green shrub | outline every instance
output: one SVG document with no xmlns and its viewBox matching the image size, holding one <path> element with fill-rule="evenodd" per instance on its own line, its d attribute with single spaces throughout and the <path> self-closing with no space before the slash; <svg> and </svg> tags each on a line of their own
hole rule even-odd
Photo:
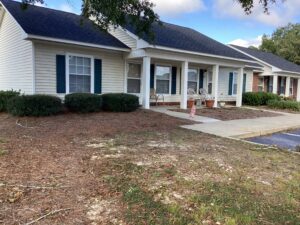
<svg viewBox="0 0 300 225">
<path fill-rule="evenodd" d="M 243 104 L 247 105 L 256 106 L 267 105 L 267 102 L 271 100 L 280 100 L 280 97 L 277 95 L 272 93 L 260 92 L 255 93 L 253 92 L 248 92 L 243 94 Z"/>
<path fill-rule="evenodd" d="M 7 104 L 8 100 L 12 98 L 20 95 L 20 92 L 11 90 L 9 91 L 0 91 L 0 112 L 6 112 L 7 110 Z"/>
<path fill-rule="evenodd" d="M 57 114 L 63 110 L 63 106 L 60 98 L 54 96 L 44 95 L 21 95 L 23 96 L 18 96 L 10 99 L 8 102 L 7 107 L 7 111 L 11 114 L 15 116 L 48 116 Z"/>
<path fill-rule="evenodd" d="M 128 94 L 122 94 L 119 93 L 115 94 L 104 94 L 102 95 L 103 101 L 103 110 L 107 111 L 118 112 L 131 112 L 137 110 L 139 107 L 139 99 L 137 96 Z"/>
<path fill-rule="evenodd" d="M 270 102 L 269 100 L 267 104 L 268 106 L 268 107 L 276 109 L 286 109 L 294 111 L 300 111 L 300 103 L 295 101 L 291 101 L 277 100 L 270 100 Z"/>
<path fill-rule="evenodd" d="M 102 98 L 100 95 L 85 93 L 72 93 L 74 94 L 69 94 L 65 96 L 65 105 L 70 111 L 74 112 L 87 113 L 92 112 L 96 112 L 101 111 L 102 107 Z"/>
</svg>

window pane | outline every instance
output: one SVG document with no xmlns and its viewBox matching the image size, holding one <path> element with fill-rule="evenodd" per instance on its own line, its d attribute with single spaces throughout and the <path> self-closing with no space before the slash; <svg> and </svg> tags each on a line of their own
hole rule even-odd
<svg viewBox="0 0 300 225">
<path fill-rule="evenodd" d="M 90 75 L 91 73 L 91 68 L 89 67 L 85 67 L 84 66 L 83 71 L 85 75 Z"/>
<path fill-rule="evenodd" d="M 157 80 L 156 83 L 156 92 L 160 94 L 169 94 L 170 92 L 169 81 L 165 80 Z"/>
<path fill-rule="evenodd" d="M 233 95 L 236 95 L 237 93 L 237 79 L 238 75 L 239 74 L 235 73 L 233 75 L 233 88 L 232 86 L 233 90 Z"/>
<path fill-rule="evenodd" d="M 76 74 L 76 66 L 74 65 L 70 65 L 69 69 L 70 67 L 70 73 L 72 74 Z"/>
<path fill-rule="evenodd" d="M 77 74 L 82 75 L 83 73 L 83 66 L 77 66 Z"/>
<path fill-rule="evenodd" d="M 211 96 L 212 92 L 212 83 L 209 83 L 208 86 L 208 94 L 210 94 Z"/>
<path fill-rule="evenodd" d="M 91 59 L 89 58 L 84 58 L 84 66 L 90 67 L 91 65 Z"/>
<path fill-rule="evenodd" d="M 170 72 L 170 67 L 157 66 L 156 69 L 156 79 L 163 80 L 169 80 L 170 78 L 171 70 Z"/>
<path fill-rule="evenodd" d="M 140 80 L 138 79 L 128 79 L 128 88 L 127 92 L 130 93 L 140 93 Z"/>
<path fill-rule="evenodd" d="M 233 87 L 233 94 L 236 95 L 237 93 L 237 84 L 234 84 Z"/>
<path fill-rule="evenodd" d="M 73 93 L 89 93 L 90 91 L 90 85 L 91 79 L 90 81 L 90 76 L 86 76 L 70 75 L 70 80 L 69 78 L 70 86 L 70 92 Z"/>
<path fill-rule="evenodd" d="M 197 74 L 197 70 L 191 69 L 190 69 L 188 73 L 188 81 L 192 81 L 197 82 L 198 77 Z"/>
<path fill-rule="evenodd" d="M 135 78 L 140 78 L 141 76 L 141 65 L 139 64 L 131 64 L 133 63 L 129 64 L 128 77 Z"/>
<path fill-rule="evenodd" d="M 81 57 L 76 57 L 77 60 L 76 61 L 77 65 L 79 65 L 83 66 L 83 58 Z"/>
<path fill-rule="evenodd" d="M 196 92 L 194 93 L 198 93 L 197 88 L 197 82 L 193 82 L 189 81 L 188 84 L 188 89 L 192 89 Z"/>
<path fill-rule="evenodd" d="M 70 56 L 69 59 L 69 64 L 71 65 L 75 65 L 76 63 L 76 57 L 72 56 Z"/>
</svg>

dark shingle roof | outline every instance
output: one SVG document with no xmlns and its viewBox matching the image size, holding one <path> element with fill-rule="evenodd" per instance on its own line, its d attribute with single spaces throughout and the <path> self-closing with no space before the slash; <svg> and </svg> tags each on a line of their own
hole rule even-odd
<svg viewBox="0 0 300 225">
<path fill-rule="evenodd" d="M 300 66 L 289 61 L 283 58 L 278 56 L 271 53 L 265 52 L 258 50 L 242 47 L 234 45 L 231 46 L 241 51 L 258 59 L 268 64 L 278 68 L 282 70 L 287 71 L 293 72 L 300 73 Z"/>
<path fill-rule="evenodd" d="M 254 67 L 257 68 L 255 67 L 263 68 L 263 66 L 257 63 L 252 63 L 250 62 L 246 64 L 246 68 L 247 67 L 251 68 Z"/>
<path fill-rule="evenodd" d="M 155 39 L 153 44 L 160 46 L 189 51 L 200 53 L 208 54 L 233 58 L 254 61 L 251 58 L 217 41 L 202 34 L 195 30 L 189 28 L 171 24 L 167 23 L 163 23 L 162 26 L 156 23 L 151 26 L 155 35 Z M 132 26 L 128 26 L 124 27 L 131 32 L 136 34 L 135 30 Z M 148 37 L 144 36 L 143 39 L 148 42 L 151 42 Z"/>
<path fill-rule="evenodd" d="M 119 48 L 129 48 L 121 42 L 111 35 L 101 30 L 94 25 L 92 21 L 85 19 L 83 21 L 83 25 L 81 22 L 82 17 L 78 15 L 61 11 L 40 7 L 30 5 L 26 10 L 21 10 L 21 3 L 10 0 L 0 0 L 5 7 L 16 20 L 27 34 L 59 39 L 67 40 L 98 45 L 101 45 Z"/>
</svg>

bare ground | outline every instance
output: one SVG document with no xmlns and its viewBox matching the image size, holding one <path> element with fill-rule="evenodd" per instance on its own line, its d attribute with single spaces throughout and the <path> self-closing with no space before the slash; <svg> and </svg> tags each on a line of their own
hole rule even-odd
<svg viewBox="0 0 300 225">
<path fill-rule="evenodd" d="M 45 118 L 21 118 L 16 125 L 16 119 L 5 114 L 0 114 L 0 224 L 26 224 L 52 212 L 58 212 L 40 219 L 36 224 L 182 224 L 299 224 L 300 194 L 300 155 L 269 148 L 263 148 L 236 141 L 219 138 L 178 128 L 179 126 L 190 122 L 147 111 L 140 110 L 133 113 L 124 114 L 118 113 L 103 113 L 84 115 L 69 114 Z"/>
<path fill-rule="evenodd" d="M 243 108 L 229 107 L 231 108 L 215 108 L 211 109 L 207 108 L 199 109 L 196 110 L 196 115 L 218 119 L 224 121 L 232 120 L 245 119 L 250 119 L 262 117 L 273 117 L 280 116 L 280 114 L 269 112 L 268 112 L 261 110 L 255 110 Z M 178 109 L 174 109 L 171 111 L 190 113 L 190 109 L 186 110 Z"/>
</svg>

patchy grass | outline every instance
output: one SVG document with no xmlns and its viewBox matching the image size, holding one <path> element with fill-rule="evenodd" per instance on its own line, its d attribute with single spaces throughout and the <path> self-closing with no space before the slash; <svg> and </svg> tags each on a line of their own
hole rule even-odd
<svg viewBox="0 0 300 225">
<path fill-rule="evenodd" d="M 21 128 L 15 125 L 15 120 L 10 118 L 2 119 L 2 124 L 6 124 L 0 130 L 4 142 L 0 146 L 10 151 L 0 159 L 0 183 L 13 185 L 12 186 L 0 185 L 0 199 L 4 209 L 0 211 L 0 221 L 6 224 L 23 224 L 48 212 L 63 208 L 73 208 L 69 211 L 46 218 L 40 224 L 104 224 L 127 225 L 287 225 L 300 224 L 299 210 L 300 206 L 300 155 L 277 149 L 254 145 L 177 128 L 187 122 L 144 111 L 140 111 L 132 114 L 101 114 L 60 116 L 52 118 L 27 119 L 32 129 Z M 51 187 L 39 189 L 34 187 Z"/>
</svg>

